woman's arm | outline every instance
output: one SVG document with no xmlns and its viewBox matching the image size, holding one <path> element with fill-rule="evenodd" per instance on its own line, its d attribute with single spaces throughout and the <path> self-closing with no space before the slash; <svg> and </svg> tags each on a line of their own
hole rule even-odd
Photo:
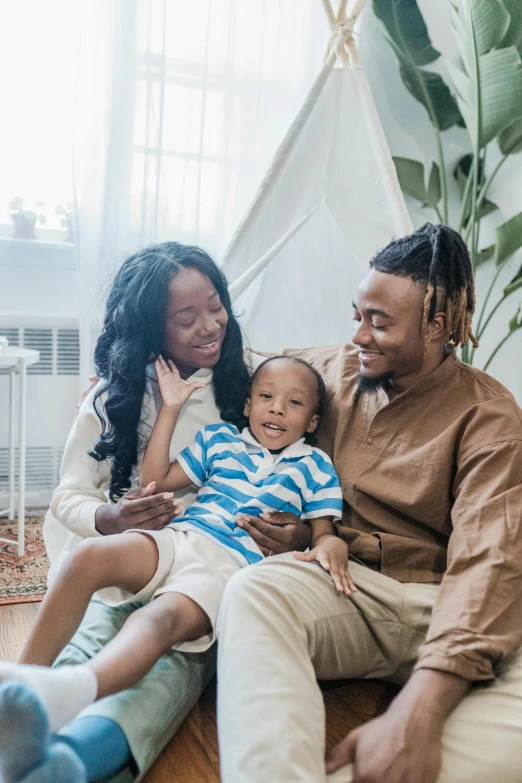
<svg viewBox="0 0 522 783">
<path fill-rule="evenodd" d="M 99 463 L 87 454 L 101 433 L 101 424 L 93 405 L 94 397 L 97 390 L 93 388 L 81 406 L 67 439 L 62 462 L 60 482 L 53 495 L 51 506 L 52 514 L 61 525 L 82 538 L 122 532 L 129 528 L 160 529 L 179 513 L 180 502 L 169 495 L 157 494 L 152 490 L 132 489 L 115 504 L 109 503 L 106 495 L 111 475 L 110 460 Z"/>
<path fill-rule="evenodd" d="M 96 510 L 101 506 L 108 505 L 105 493 L 110 479 L 110 462 L 99 463 L 87 454 L 101 433 L 101 425 L 93 406 L 94 395 L 96 390 L 92 389 L 81 407 L 68 436 L 62 460 L 60 482 L 52 497 L 51 510 L 55 518 L 67 528 L 83 538 L 98 535 L 95 525 Z"/>
</svg>

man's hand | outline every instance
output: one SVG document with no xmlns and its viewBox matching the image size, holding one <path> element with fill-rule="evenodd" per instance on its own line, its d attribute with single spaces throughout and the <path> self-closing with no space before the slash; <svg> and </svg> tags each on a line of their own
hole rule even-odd
<svg viewBox="0 0 522 783">
<path fill-rule="evenodd" d="M 310 546 L 311 534 L 310 525 L 294 514 L 283 512 L 264 512 L 258 517 L 242 515 L 237 518 L 237 524 L 246 531 L 260 548 L 265 556 L 289 552 L 296 550 L 302 551 Z"/>
<path fill-rule="evenodd" d="M 352 732 L 331 752 L 327 760 L 327 771 L 332 772 L 350 762 L 354 762 L 355 772 L 352 783 L 421 783 L 435 783 L 439 776 L 441 765 L 441 744 L 440 733 L 425 734 L 413 720 L 413 725 L 407 726 L 399 722 L 387 712 Z"/>
<path fill-rule="evenodd" d="M 419 670 L 413 674 L 409 681 L 392 703 L 386 713 L 353 731 L 328 754 L 326 765 L 327 772 L 332 772 L 351 762 L 355 765 L 353 783 L 435 783 L 439 776 L 441 767 L 441 738 L 445 720 L 469 689 L 469 682 L 455 675 L 436 670 Z"/>
<path fill-rule="evenodd" d="M 161 530 L 184 511 L 183 502 L 175 497 L 172 492 L 155 494 L 155 481 L 144 488 L 130 489 L 116 504 L 112 505 L 107 503 L 97 508 L 95 516 L 95 524 L 97 531 L 104 535 L 118 534 L 130 529 Z"/>
</svg>

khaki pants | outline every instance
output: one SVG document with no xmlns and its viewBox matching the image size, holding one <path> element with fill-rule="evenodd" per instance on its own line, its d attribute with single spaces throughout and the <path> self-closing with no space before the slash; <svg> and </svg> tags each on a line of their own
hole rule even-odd
<svg viewBox="0 0 522 783">
<path fill-rule="evenodd" d="M 403 683 L 407 680 L 424 639 L 438 592 L 437 585 L 404 584 L 352 562 L 349 568 L 359 591 L 350 598 L 336 594 L 330 577 L 317 565 L 297 562 L 291 555 L 280 555 L 241 571 L 228 583 L 218 620 L 218 723 L 220 734 L 222 783 L 323 783 L 327 780 L 324 769 L 325 721 L 323 700 L 315 678 L 377 678 Z M 520 783 L 522 779 L 522 653 L 518 649 L 493 683 L 471 690 L 447 721 L 443 739 L 443 768 L 438 783 Z M 351 783 L 353 774 L 351 764 L 327 778 L 332 783 Z"/>
</svg>

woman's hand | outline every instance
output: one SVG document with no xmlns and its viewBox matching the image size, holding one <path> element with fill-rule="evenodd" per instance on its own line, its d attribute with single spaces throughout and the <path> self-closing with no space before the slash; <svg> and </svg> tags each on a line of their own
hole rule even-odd
<svg viewBox="0 0 522 783">
<path fill-rule="evenodd" d="M 187 384 L 183 381 L 177 368 L 171 360 L 165 361 L 161 354 L 155 363 L 155 367 L 163 403 L 163 407 L 180 410 L 196 389 L 204 388 L 206 384 L 199 382 Z"/>
<path fill-rule="evenodd" d="M 97 531 L 103 535 L 118 534 L 130 529 L 160 530 L 167 525 L 176 517 L 184 512 L 184 506 L 182 501 L 174 497 L 173 492 L 155 494 L 155 482 L 144 488 L 130 489 L 116 504 L 112 505 L 107 503 L 97 508 L 95 516 L 95 524 Z"/>
<path fill-rule="evenodd" d="M 259 547 L 265 556 L 306 549 L 310 545 L 311 535 L 310 525 L 294 514 L 283 512 L 263 512 L 259 518 L 241 514 L 237 519 L 237 524 L 247 532 Z"/>
<path fill-rule="evenodd" d="M 99 380 L 99 376 L 95 375 L 90 375 L 88 378 L 90 385 L 83 390 L 78 397 L 77 404 L 72 423 L 76 420 L 81 406 L 90 392 L 95 387 Z"/>
<path fill-rule="evenodd" d="M 309 553 L 298 552 L 294 552 L 294 557 L 299 560 L 305 562 L 310 562 L 317 561 L 327 571 L 331 574 L 333 581 L 338 592 L 350 595 L 357 591 L 356 587 L 348 571 L 348 546 L 345 541 L 332 535 L 327 537 L 316 546 Z"/>
</svg>

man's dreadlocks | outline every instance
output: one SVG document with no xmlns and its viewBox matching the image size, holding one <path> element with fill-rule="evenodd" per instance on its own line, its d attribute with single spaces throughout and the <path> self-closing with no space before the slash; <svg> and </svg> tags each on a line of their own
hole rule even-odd
<svg viewBox="0 0 522 783">
<path fill-rule="evenodd" d="M 407 277 L 426 286 L 426 293 L 424 301 L 423 329 L 432 321 L 437 311 L 446 312 L 446 342 L 464 347 L 471 341 L 474 347 L 478 347 L 478 343 L 473 333 L 471 324 L 475 306 L 475 295 L 473 269 L 467 248 L 462 238 L 457 232 L 445 225 L 434 225 L 427 223 L 412 234 L 394 241 L 376 254 L 369 266 L 378 271 L 402 277 Z"/>
</svg>

